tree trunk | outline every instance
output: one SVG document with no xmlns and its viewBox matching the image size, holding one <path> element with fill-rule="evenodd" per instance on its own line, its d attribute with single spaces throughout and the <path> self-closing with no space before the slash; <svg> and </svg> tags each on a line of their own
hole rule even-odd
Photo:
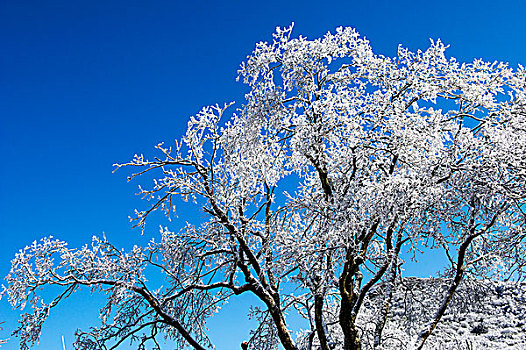
<svg viewBox="0 0 526 350">
<path fill-rule="evenodd" d="M 315 305 L 315 322 L 316 330 L 320 344 L 320 350 L 329 350 L 327 339 L 323 322 L 323 295 L 317 293 L 314 297 Z"/>
<path fill-rule="evenodd" d="M 281 344 L 285 350 L 297 350 L 297 348 L 293 341 L 289 331 L 287 327 L 282 313 L 278 306 L 274 305 L 268 308 L 273 319 L 278 332 L 278 336 L 280 340 Z"/>
<path fill-rule="evenodd" d="M 397 260 L 395 255 L 393 262 L 392 261 L 387 282 L 386 283 L 386 289 L 384 303 L 380 312 L 379 318 L 375 328 L 374 343 L 374 348 L 378 348 L 381 344 L 382 340 L 382 333 L 385 326 L 391 305 L 393 290 L 395 287 L 395 281 L 397 273 Z"/>
<path fill-rule="evenodd" d="M 361 343 L 358 330 L 356 327 L 355 316 L 352 315 L 352 307 L 348 301 L 344 301 L 342 297 L 342 300 L 339 318 L 340 323 L 344 336 L 344 345 L 343 350 L 361 350 Z"/>
<path fill-rule="evenodd" d="M 356 327 L 356 316 L 353 311 L 353 308 L 357 300 L 357 294 L 354 288 L 354 280 L 360 264 L 363 260 L 358 257 L 353 257 L 350 251 L 348 251 L 345 265 L 339 280 L 339 285 L 341 300 L 339 319 L 344 336 L 344 346 L 343 350 L 361 350 L 361 343 L 358 330 Z"/>
</svg>

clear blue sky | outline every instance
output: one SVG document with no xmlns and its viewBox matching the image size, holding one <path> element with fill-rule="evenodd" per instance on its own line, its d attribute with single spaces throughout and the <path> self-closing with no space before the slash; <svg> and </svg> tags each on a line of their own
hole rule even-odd
<svg viewBox="0 0 526 350">
<path fill-rule="evenodd" d="M 448 53 L 462 61 L 480 58 L 526 64 L 526 2 L 521 0 L 417 1 L 400 0 L 294 1 L 252 1 L 226 0 L 214 2 L 200 1 L 54 1 L 2 0 L 0 6 L 0 276 L 8 274 L 10 260 L 18 249 L 45 235 L 51 235 L 70 242 L 74 248 L 88 242 L 93 234 L 105 233 L 118 246 L 127 247 L 134 242 L 145 242 L 157 233 L 152 225 L 142 238 L 139 231 L 130 229 L 128 217 L 141 204 L 134 195 L 136 184 L 126 184 L 126 172 L 112 173 L 112 163 L 128 161 L 136 153 L 152 154 L 152 146 L 161 141 L 170 142 L 183 134 L 187 118 L 205 105 L 241 100 L 246 88 L 234 80 L 240 63 L 251 51 L 257 41 L 270 40 L 275 27 L 295 23 L 295 34 L 317 37 L 338 26 L 353 26 L 370 40 L 375 52 L 393 56 L 399 43 L 412 49 L 426 48 L 430 38 L 440 38 L 451 46 Z M 74 329 L 97 317 L 97 312 L 89 300 L 79 296 L 54 315 L 45 328 L 39 349 L 61 349 L 61 334 L 71 343 Z M 236 317 L 211 324 L 218 349 L 236 349 L 246 330 L 245 318 Z M 0 303 L 0 318 L 8 321 L 7 328 L 13 327 L 16 316 L 3 299 Z M 18 349 L 17 342 L 11 342 L 4 349 Z M 8 337 L 6 330 L 0 332 L 0 339 Z"/>
</svg>

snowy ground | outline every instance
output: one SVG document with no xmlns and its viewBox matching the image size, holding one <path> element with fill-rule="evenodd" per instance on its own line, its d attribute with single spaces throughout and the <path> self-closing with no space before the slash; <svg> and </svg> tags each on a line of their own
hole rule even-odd
<svg viewBox="0 0 526 350">
<path fill-rule="evenodd" d="M 526 349 L 526 283 L 475 281 L 469 281 L 462 284 L 437 328 L 427 344 L 426 349 Z M 384 335 L 388 340 L 383 348 L 411 348 L 418 334 L 433 317 L 449 285 L 449 281 L 440 279 L 404 278 L 393 296 L 392 305 Z M 379 287 L 367 302 L 368 312 L 360 319 L 364 330 L 372 330 L 375 317 L 378 313 L 378 307 L 375 302 L 376 297 L 380 297 L 384 292 Z M 372 341 L 365 331 L 363 341 L 371 345 Z M 371 347 L 364 344 L 366 348 Z"/>
</svg>

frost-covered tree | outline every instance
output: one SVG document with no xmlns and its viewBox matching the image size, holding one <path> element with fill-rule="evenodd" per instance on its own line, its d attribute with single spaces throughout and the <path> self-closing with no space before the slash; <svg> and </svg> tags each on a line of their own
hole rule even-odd
<svg viewBox="0 0 526 350">
<path fill-rule="evenodd" d="M 440 321 L 464 278 L 523 279 L 525 270 L 526 128 L 526 73 L 523 66 L 511 70 L 506 63 L 477 61 L 465 63 L 446 57 L 444 44 L 433 40 L 428 50 L 413 52 L 400 46 L 394 58 L 374 54 L 368 41 L 351 28 L 341 28 L 318 39 L 292 38 L 291 27 L 277 30 L 271 43 L 260 42 L 239 69 L 239 78 L 250 88 L 242 104 L 206 107 L 189 121 L 186 134 L 173 147 L 158 144 L 158 154 L 151 159 L 138 154 L 128 163 L 115 166 L 136 169 L 130 180 L 147 173 L 154 184 L 139 190 L 150 201 L 145 210 L 136 211 L 136 224 L 143 229 L 150 214 L 158 209 L 173 217 L 176 205 L 194 206 L 204 211 L 205 219 L 173 232 L 166 226 L 149 245 L 123 252 L 101 237 L 81 249 L 71 249 L 65 242 L 48 237 L 20 251 L 13 261 L 6 294 L 14 307 L 31 306 L 15 332 L 25 349 L 38 340 L 42 325 L 52 308 L 83 286 L 106 295 L 107 301 L 100 314 L 101 324 L 78 334 L 75 346 L 80 349 L 116 348 L 122 342 L 135 341 L 141 349 L 161 336 L 174 340 L 179 348 L 205 349 L 211 347 L 204 324 L 230 299 L 249 292 L 262 302 L 251 309 L 251 315 L 259 324 L 248 343 L 249 349 L 276 349 L 279 343 L 285 350 L 385 348 L 393 294 L 404 271 L 404 262 L 435 249 L 446 253 L 442 275 L 447 287 L 429 294 L 435 297 L 421 330 L 403 340 L 408 347 L 422 348 Z M 146 278 L 149 273 L 165 275 L 164 287 L 154 288 Z M 303 317 L 308 328 L 301 332 L 287 318 L 291 313 Z M 40 288 L 51 286 L 56 295 L 52 300 L 44 300 Z"/>
</svg>

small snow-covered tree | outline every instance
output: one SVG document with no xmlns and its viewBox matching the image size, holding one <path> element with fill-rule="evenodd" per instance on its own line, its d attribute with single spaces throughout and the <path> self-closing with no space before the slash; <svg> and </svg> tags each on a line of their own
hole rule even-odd
<svg viewBox="0 0 526 350">
<path fill-rule="evenodd" d="M 444 314 L 463 278 L 522 279 L 525 268 L 526 130 L 526 70 L 521 66 L 514 70 L 504 63 L 477 60 L 465 64 L 445 56 L 446 45 L 434 40 L 426 51 L 412 52 L 400 46 L 394 58 L 374 54 L 368 41 L 351 28 L 341 28 L 318 39 L 292 38 L 292 27 L 277 30 L 271 43 L 260 42 L 239 69 L 239 78 L 250 88 L 243 104 L 206 107 L 189 121 L 186 134 L 173 146 L 157 145 L 158 155 L 151 160 L 139 154 L 123 166 L 137 169 L 130 179 L 146 173 L 155 177 L 153 185 L 139 190 L 151 203 L 134 217 L 142 229 L 151 213 L 159 209 L 171 216 L 181 199 L 203 210 L 206 218 L 173 233 L 167 226 L 147 247 L 135 247 L 129 252 L 120 251 L 104 238 L 95 238 L 89 246 L 72 250 L 65 242 L 48 237 L 20 251 L 13 261 L 6 294 L 15 308 L 31 304 L 31 312 L 23 315 L 17 332 L 23 349 L 37 341 L 42 325 L 52 308 L 82 286 L 106 294 L 107 302 L 101 311 L 101 324 L 77 335 L 76 349 L 114 348 L 124 341 L 136 341 L 140 349 L 161 335 L 174 340 L 179 348 L 211 348 L 204 323 L 229 299 L 250 292 L 262 302 L 250 312 L 259 323 L 247 345 L 252 349 L 276 349 L 279 343 L 285 350 L 382 348 L 395 282 L 402 276 L 404 262 L 435 249 L 446 252 L 443 273 L 448 286 L 437 298 L 422 330 L 402 341 L 416 348 L 422 348 Z M 303 316 L 309 327 L 297 337 L 287 316 L 290 312 Z M 154 290 L 145 277 L 150 273 L 161 273 L 167 278 L 163 288 Z M 56 299 L 43 300 L 39 293 L 43 286 L 55 286 Z M 377 309 L 368 307 L 373 291 Z"/>
</svg>

